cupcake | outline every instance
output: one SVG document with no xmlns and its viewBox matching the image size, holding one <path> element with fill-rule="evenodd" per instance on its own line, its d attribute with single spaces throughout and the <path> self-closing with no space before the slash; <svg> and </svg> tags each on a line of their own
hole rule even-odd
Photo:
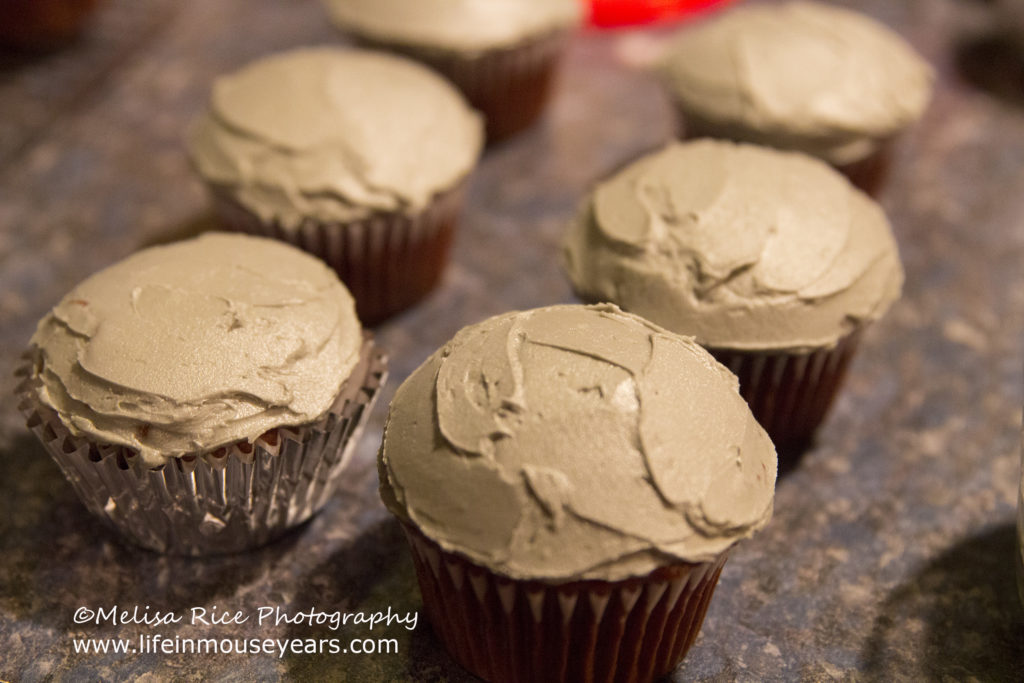
<svg viewBox="0 0 1024 683">
<path fill-rule="evenodd" d="M 59 47 L 77 38 L 86 27 L 100 4 L 100 0 L 3 0 L 0 4 L 0 47 L 24 50 L 45 50 Z"/>
<path fill-rule="evenodd" d="M 226 228 L 283 239 L 316 255 L 333 267 L 353 294 L 361 321 L 371 325 L 419 301 L 439 283 L 447 259 L 466 181 L 482 150 L 482 125 L 478 116 L 443 78 L 412 61 L 382 53 L 314 47 L 271 56 L 215 81 L 209 109 L 192 124 L 187 140 L 192 161 L 212 192 L 215 206 Z"/>
<path fill-rule="evenodd" d="M 556 70 L 571 36 L 581 21 L 581 0 L 324 0 L 334 24 L 368 45 L 402 53 L 431 66 L 458 86 L 473 106 L 485 115 L 488 140 L 501 140 L 530 126 L 539 116 L 549 98 Z"/>
<path fill-rule="evenodd" d="M 872 19 L 850 10 L 811 2 L 740 6 L 683 32 L 667 52 L 661 70 L 666 87 L 680 114 L 686 138 L 716 137 L 798 151 L 823 159 L 843 172 L 861 189 L 874 194 L 885 179 L 894 138 L 920 118 L 931 96 L 933 71 L 900 36 Z"/>
<path fill-rule="evenodd" d="M 30 427 L 56 461 L 88 509 L 137 544 L 160 552 L 197 555 L 238 551 L 262 544 L 307 519 L 325 503 L 344 468 L 384 376 L 384 357 L 363 334 L 350 296 L 333 272 L 312 256 L 278 241 L 248 236 L 212 233 L 190 241 L 143 250 L 81 282 L 40 321 L 20 372 L 20 407 Z"/>
<path fill-rule="evenodd" d="M 468 670 L 489 681 L 647 681 L 673 670 L 696 638 L 725 559 L 736 542 L 762 528 L 771 516 L 776 470 L 775 449 L 738 394 L 736 379 L 690 338 L 679 336 L 613 306 L 562 306 L 503 314 L 462 330 L 399 386 L 391 405 L 379 458 L 381 497 L 406 529 L 428 619 L 449 653 Z"/>
<path fill-rule="evenodd" d="M 564 241 L 564 262 L 575 290 L 586 301 L 611 301 L 675 332 L 693 336 L 739 377 L 742 393 L 780 451 L 802 451 L 824 417 L 865 327 L 882 316 L 899 296 L 904 276 L 894 238 L 882 209 L 826 164 L 802 154 L 722 141 L 702 140 L 670 145 L 639 160 L 601 184 L 583 204 Z"/>
</svg>

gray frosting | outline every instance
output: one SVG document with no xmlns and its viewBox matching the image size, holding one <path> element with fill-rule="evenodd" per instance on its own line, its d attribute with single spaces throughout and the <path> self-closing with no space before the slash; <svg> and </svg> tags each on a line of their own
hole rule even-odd
<svg viewBox="0 0 1024 683">
<path fill-rule="evenodd" d="M 148 466 L 159 466 L 172 457 L 202 454 L 241 440 L 252 441 L 271 428 L 311 423 L 327 412 L 358 360 L 363 337 L 351 296 L 332 270 L 313 256 L 273 239 L 210 233 L 197 239 L 144 250 L 91 276 L 73 289 L 40 322 L 31 342 L 37 356 L 35 367 L 40 402 L 54 410 L 73 434 L 83 434 L 99 443 L 120 444 L 136 450 Z"/>
<path fill-rule="evenodd" d="M 610 305 L 558 306 L 500 315 L 464 329 L 412 374 L 397 391 L 389 412 L 380 459 L 381 496 L 392 511 L 442 546 L 508 577 L 562 581 L 585 579 L 615 580 L 644 575 L 665 564 L 710 561 L 766 524 L 771 516 L 776 472 L 775 449 L 739 394 L 737 379 L 690 338 L 679 336 Z"/>
<path fill-rule="evenodd" d="M 187 137 L 192 160 L 203 177 L 263 219 L 295 228 L 307 217 L 324 222 L 357 220 L 378 212 L 417 213 L 437 194 L 456 186 L 475 166 L 483 145 L 482 121 L 453 86 L 430 70 L 410 60 L 382 53 L 321 47 L 302 49 L 267 57 L 215 82 L 209 109 L 194 122 Z"/>
<path fill-rule="evenodd" d="M 546 33 L 574 28 L 581 21 L 582 3 L 578 0 L 324 0 L 333 20 L 342 28 L 387 44 L 398 44 L 441 51 L 471 54 L 491 49 L 512 47 Z"/>
<path fill-rule="evenodd" d="M 676 332 L 693 335 L 707 346 L 733 349 L 802 351 L 830 347 L 858 326 L 881 317 L 900 294 L 904 274 L 889 223 L 880 207 L 825 163 L 802 154 L 715 140 L 673 144 L 636 162 L 598 186 L 584 204 L 564 239 L 565 266 L 577 292 L 587 299 L 614 302 Z"/>
<path fill-rule="evenodd" d="M 930 99 L 934 72 L 899 35 L 874 20 L 851 10 L 810 2 L 740 6 L 682 32 L 666 54 L 661 71 L 668 90 L 676 100 L 693 134 L 715 136 L 802 151 L 841 166 L 869 156 L 877 147 L 920 117 Z"/>
</svg>

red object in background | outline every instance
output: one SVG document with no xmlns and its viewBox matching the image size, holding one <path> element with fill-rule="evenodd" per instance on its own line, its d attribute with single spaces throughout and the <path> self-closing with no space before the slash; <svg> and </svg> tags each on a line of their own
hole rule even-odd
<svg viewBox="0 0 1024 683">
<path fill-rule="evenodd" d="M 591 10 L 590 23 L 598 27 L 610 27 L 640 24 L 663 20 L 677 19 L 689 14 L 698 13 L 718 5 L 725 5 L 733 0 L 590 0 Z"/>
</svg>

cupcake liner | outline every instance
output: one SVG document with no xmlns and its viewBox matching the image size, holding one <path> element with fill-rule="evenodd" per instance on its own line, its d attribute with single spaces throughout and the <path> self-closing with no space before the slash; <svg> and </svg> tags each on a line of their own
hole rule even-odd
<svg viewBox="0 0 1024 683">
<path fill-rule="evenodd" d="M 872 154 L 858 161 L 835 167 L 842 173 L 857 187 L 870 196 L 876 197 L 887 179 L 893 156 L 894 140 L 890 139 L 881 143 Z"/>
<path fill-rule="evenodd" d="M 326 416 L 311 424 L 270 430 L 250 444 L 244 440 L 206 454 L 176 458 L 154 469 L 146 468 L 134 451 L 124 446 L 94 443 L 88 437 L 71 434 L 54 410 L 40 403 L 34 395 L 38 380 L 32 377 L 32 353 L 26 353 L 17 374 L 24 378 L 16 389 L 20 397 L 19 407 L 29 426 L 59 466 L 86 507 L 136 544 L 165 554 L 204 555 L 235 552 L 260 546 L 309 518 L 326 503 L 347 463 L 386 376 L 386 356 L 366 337 L 356 366 Z"/>
<path fill-rule="evenodd" d="M 568 45 L 570 32 L 560 30 L 547 33 L 512 47 L 488 50 L 472 55 L 466 55 L 378 42 L 361 36 L 360 42 L 368 46 L 400 53 L 426 64 L 446 77 L 458 87 L 472 106 L 485 116 L 488 142 L 500 141 L 530 126 L 540 115 L 550 97 L 557 67 Z"/>
<path fill-rule="evenodd" d="M 872 197 L 877 197 L 887 177 L 893 155 L 895 138 L 879 139 L 873 152 L 867 156 L 854 162 L 843 164 L 828 163 L 847 178 L 853 185 Z M 769 139 L 739 133 L 727 126 L 712 123 L 691 113 L 689 114 L 677 108 L 678 121 L 677 130 L 681 139 L 688 140 L 703 138 L 714 138 L 745 142 L 783 149 L 792 149 L 783 145 L 773 145 Z"/>
<path fill-rule="evenodd" d="M 862 329 L 858 329 L 842 338 L 836 346 L 807 353 L 772 353 L 708 348 L 717 360 L 739 377 L 741 395 L 748 403 L 754 416 L 767 432 L 781 455 L 798 453 L 808 446 L 814 433 L 829 410 L 862 334 Z M 784 465 L 780 458 L 780 468 Z"/>
<path fill-rule="evenodd" d="M 355 299 L 359 318 L 364 324 L 373 325 L 410 306 L 426 296 L 439 282 L 447 262 L 454 231 L 463 202 L 465 184 L 461 183 L 454 188 L 439 194 L 419 214 L 407 215 L 396 212 L 378 213 L 364 219 L 347 222 L 323 222 L 307 218 L 297 226 L 287 226 L 275 221 L 264 221 L 243 206 L 224 188 L 212 187 L 215 208 L 226 229 L 280 239 L 317 256 L 336 271 Z"/>
<path fill-rule="evenodd" d="M 492 683 L 513 682 L 573 681 L 579 683 L 649 681 L 674 669 L 695 641 L 728 553 L 709 563 L 669 565 L 644 576 L 616 582 L 587 580 L 559 584 L 512 580 L 495 574 L 443 549 L 408 525 L 403 525 L 411 550 L 427 616 L 449 653 L 466 669 Z"/>
<path fill-rule="evenodd" d="M 0 5 L 0 46 L 19 50 L 36 51 L 56 48 L 69 42 L 80 34 L 100 4 L 100 0 L 4 0 Z"/>
</svg>

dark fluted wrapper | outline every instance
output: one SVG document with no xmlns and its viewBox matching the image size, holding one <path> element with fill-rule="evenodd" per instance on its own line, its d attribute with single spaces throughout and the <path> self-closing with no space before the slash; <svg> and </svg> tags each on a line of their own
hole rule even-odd
<svg viewBox="0 0 1024 683">
<path fill-rule="evenodd" d="M 853 185 L 872 197 L 877 198 L 889 175 L 897 137 L 878 140 L 874 150 L 862 158 L 848 163 L 831 163 L 830 165 L 845 176 Z M 773 146 L 786 149 L 784 145 L 774 145 L 769 140 L 749 139 L 734 134 L 726 127 L 717 126 L 702 120 L 691 112 L 686 112 L 677 102 L 677 129 L 682 140 L 695 140 L 703 138 L 715 138 Z"/>
<path fill-rule="evenodd" d="M 132 450 L 123 446 L 93 442 L 86 436 L 72 434 L 53 410 L 37 401 L 32 373 L 32 353 L 28 353 L 18 372 L 22 379 L 18 387 L 19 407 L 31 429 L 60 467 L 87 509 L 136 544 L 165 554 L 208 555 L 241 551 L 263 545 L 310 518 L 327 502 L 351 457 L 355 445 L 386 376 L 386 356 L 367 338 L 364 342 L 359 361 L 327 414 L 317 422 L 296 427 L 281 427 L 262 434 L 253 444 L 242 441 L 209 453 L 172 459 L 156 469 L 147 468 Z"/>
<path fill-rule="evenodd" d="M 102 0 L 3 0 L 0 4 L 0 47 L 29 51 L 45 51 L 63 46 L 77 38 L 86 29 Z"/>
<path fill-rule="evenodd" d="M 414 528 L 404 525 L 423 599 L 425 613 L 448 652 L 465 668 L 491 683 L 600 682 L 646 682 L 670 672 L 682 661 L 697 636 L 728 553 L 708 563 L 666 565 L 644 576 L 614 582 L 591 580 L 556 583 L 508 579 L 443 549 Z"/>
<path fill-rule="evenodd" d="M 472 107 L 481 112 L 485 117 L 488 142 L 497 142 L 526 129 L 538 119 L 550 98 L 559 65 L 568 45 L 571 31 L 558 30 L 536 37 L 515 46 L 486 50 L 470 55 L 466 55 L 396 44 L 378 42 L 361 36 L 359 41 L 369 47 L 401 53 L 426 64 L 443 75 L 459 88 Z"/>
<path fill-rule="evenodd" d="M 225 228 L 235 231 L 275 238 L 296 246 L 322 259 L 335 270 L 355 299 L 358 316 L 364 324 L 373 325 L 411 306 L 425 297 L 439 284 L 445 268 L 464 196 L 464 184 L 438 195 L 421 212 L 411 215 L 398 212 L 377 213 L 365 219 L 346 222 L 324 222 L 308 218 L 294 228 L 275 221 L 265 221 L 241 205 L 224 190 L 212 188 L 215 208 Z"/>
<path fill-rule="evenodd" d="M 826 416 L 842 383 L 849 363 L 855 352 L 862 334 L 862 329 L 857 329 L 841 339 L 835 346 L 806 353 L 742 351 L 708 348 L 717 360 L 739 377 L 741 394 L 748 403 L 754 416 L 769 434 L 780 455 L 780 468 L 785 468 L 785 457 L 795 457 L 809 446 L 815 432 Z"/>
<path fill-rule="evenodd" d="M 836 166 L 836 168 L 848 178 L 852 184 L 860 189 L 870 196 L 877 198 L 888 177 L 894 152 L 895 140 L 891 139 L 881 143 L 876 150 L 864 158 L 850 163 Z"/>
</svg>

